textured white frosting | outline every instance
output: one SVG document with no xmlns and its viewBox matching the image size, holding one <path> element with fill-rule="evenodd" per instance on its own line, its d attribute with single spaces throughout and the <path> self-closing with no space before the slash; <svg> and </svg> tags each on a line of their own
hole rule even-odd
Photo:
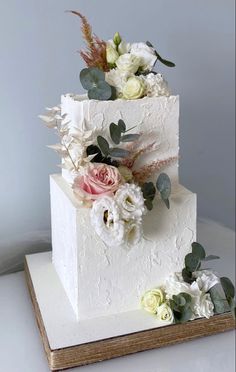
<svg viewBox="0 0 236 372">
<path fill-rule="evenodd" d="M 69 118 L 71 127 L 76 127 L 82 130 L 88 130 L 97 128 L 98 132 L 109 138 L 109 125 L 113 122 L 117 123 L 119 119 L 123 119 L 126 123 L 127 129 L 136 126 L 133 132 L 145 133 L 143 143 L 148 142 L 155 142 L 158 150 L 144 157 L 137 165 L 147 164 L 147 162 L 158 159 L 161 160 L 179 155 L 179 96 L 159 97 L 146 97 L 142 99 L 134 100 L 128 100 L 102 101 L 88 100 L 86 96 L 69 94 L 65 94 L 61 99 L 62 114 L 67 114 L 66 122 Z M 172 179 L 173 184 L 178 184 L 178 161 L 177 161 L 165 170 Z M 62 171 L 63 176 L 68 182 L 72 182 L 72 176 L 65 170 Z"/>
<path fill-rule="evenodd" d="M 107 247 L 97 235 L 91 226 L 90 219 L 90 210 L 80 206 L 67 182 L 59 175 L 51 176 L 51 200 L 53 259 L 54 265 L 72 305 L 78 320 L 92 318 L 139 309 L 140 296 L 147 290 L 164 283 L 165 279 L 170 273 L 181 270 L 185 256 L 190 250 L 191 244 L 196 238 L 196 195 L 181 186 L 176 187 L 171 198 L 171 209 L 167 210 L 162 201 L 156 203 L 154 209 L 144 217 L 144 237 L 141 242 L 128 251 L 126 246 L 111 248 Z"/>
</svg>

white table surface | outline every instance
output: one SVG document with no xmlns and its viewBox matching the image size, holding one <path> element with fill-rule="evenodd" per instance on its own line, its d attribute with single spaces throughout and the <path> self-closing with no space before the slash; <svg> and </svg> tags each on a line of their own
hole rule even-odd
<svg viewBox="0 0 236 372">
<path fill-rule="evenodd" d="M 144 352 L 88 366 L 68 370 L 68 372 L 165 372 L 235 372 L 235 332 L 231 331 L 226 333 L 208 337 L 185 343 L 160 349 Z M 31 304 L 23 272 L 0 277 L 0 372 L 48 372 L 49 370 Z M 198 241 L 204 245 L 208 253 L 221 255 L 221 259 L 210 266 L 217 270 L 223 276 L 228 276 L 234 280 L 235 272 L 235 261 L 234 240 L 235 236 L 232 231 L 213 222 L 200 221 L 198 231 Z"/>
</svg>

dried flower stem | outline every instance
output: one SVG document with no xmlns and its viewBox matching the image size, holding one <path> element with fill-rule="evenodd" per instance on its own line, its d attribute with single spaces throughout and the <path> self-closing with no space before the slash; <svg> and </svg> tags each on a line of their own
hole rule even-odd
<svg viewBox="0 0 236 372">
<path fill-rule="evenodd" d="M 142 184 L 144 183 L 151 177 L 153 173 L 159 171 L 165 167 L 168 166 L 174 162 L 178 160 L 179 157 L 177 156 L 175 157 L 171 157 L 167 159 L 154 161 L 153 162 L 142 167 L 138 170 L 133 171 L 133 175 L 134 179 L 137 183 Z"/>
</svg>

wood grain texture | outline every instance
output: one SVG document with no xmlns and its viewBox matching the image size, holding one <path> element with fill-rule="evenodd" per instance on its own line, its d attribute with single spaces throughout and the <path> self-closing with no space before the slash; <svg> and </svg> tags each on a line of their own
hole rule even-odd
<svg viewBox="0 0 236 372">
<path fill-rule="evenodd" d="M 192 340 L 196 338 L 210 335 L 231 330 L 235 328 L 235 321 L 230 313 L 215 316 L 209 319 L 201 319 L 192 321 L 185 324 L 172 325 L 154 329 L 121 336 L 61 349 L 51 350 L 41 314 L 35 293 L 28 266 L 25 260 L 25 274 L 38 326 L 42 339 L 49 365 L 51 371 L 57 371 L 78 366 L 81 366 L 122 356 L 143 351 Z"/>
</svg>

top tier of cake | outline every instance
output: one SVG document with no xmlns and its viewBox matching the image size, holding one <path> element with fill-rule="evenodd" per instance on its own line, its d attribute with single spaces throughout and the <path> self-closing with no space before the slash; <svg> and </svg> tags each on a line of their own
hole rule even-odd
<svg viewBox="0 0 236 372">
<path fill-rule="evenodd" d="M 142 133 L 143 142 L 155 144 L 155 150 L 142 158 L 141 162 L 137 163 L 137 167 L 153 160 L 167 160 L 171 158 L 178 158 L 179 150 L 179 96 L 159 97 L 146 97 L 142 99 L 134 100 L 126 100 L 118 99 L 114 101 L 104 101 L 88 100 L 86 96 L 80 95 L 67 94 L 62 96 L 61 105 L 62 116 L 66 114 L 66 121 L 70 121 L 69 126 L 77 128 L 82 131 L 96 129 L 99 134 L 109 135 L 109 126 L 112 122 L 117 123 L 120 119 L 124 120 L 127 130 L 135 127 L 133 131 L 137 133 Z M 178 183 L 178 160 L 169 166 L 167 172 L 172 180 L 173 184 Z M 67 171 L 63 170 L 63 177 L 69 182 L 71 182 L 71 177 Z"/>
</svg>

